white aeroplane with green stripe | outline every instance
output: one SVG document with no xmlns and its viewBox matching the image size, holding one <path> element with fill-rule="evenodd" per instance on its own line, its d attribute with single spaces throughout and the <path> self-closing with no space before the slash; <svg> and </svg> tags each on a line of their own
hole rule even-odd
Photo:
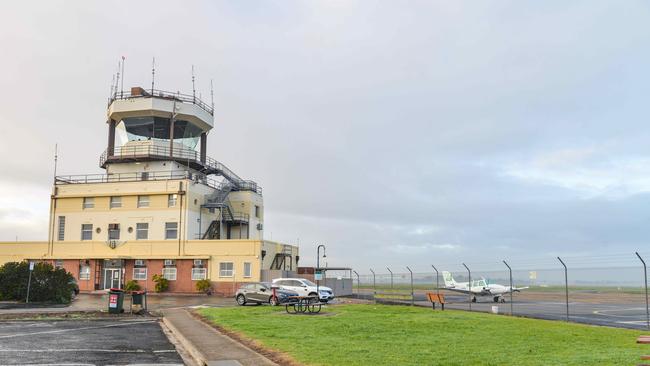
<svg viewBox="0 0 650 366">
<path fill-rule="evenodd" d="M 493 302 L 505 302 L 505 298 L 504 295 L 514 292 L 521 292 L 519 291 L 529 288 L 527 287 L 520 287 L 520 288 L 501 285 L 499 284 L 489 284 L 487 280 L 482 277 L 477 280 L 472 280 L 471 287 L 468 282 L 456 282 L 451 273 L 447 271 L 443 271 L 443 277 L 446 290 L 467 294 L 472 294 L 471 302 L 476 302 L 477 296 L 486 297 L 493 297 Z"/>
</svg>

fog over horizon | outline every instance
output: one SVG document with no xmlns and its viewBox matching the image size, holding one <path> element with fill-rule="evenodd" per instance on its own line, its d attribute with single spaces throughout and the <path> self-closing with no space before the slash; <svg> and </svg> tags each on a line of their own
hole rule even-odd
<svg viewBox="0 0 650 366">
<path fill-rule="evenodd" d="M 650 125 L 648 121 L 650 86 L 650 4 L 640 1 L 500 2 L 386 1 L 133 2 L 95 3 L 79 1 L 0 2 L 0 43 L 3 47 L 0 70 L 0 241 L 46 240 L 55 143 L 59 151 L 58 174 L 102 174 L 97 162 L 107 143 L 106 106 L 111 80 L 121 56 L 126 56 L 124 87 L 151 85 L 151 59 L 156 58 L 156 88 L 191 93 L 191 68 L 194 64 L 198 92 L 209 101 L 211 78 L 214 84 L 215 124 L 208 137 L 208 155 L 264 187 L 266 239 L 301 245 L 301 265 L 315 265 L 316 244 L 326 244 L 328 265 L 361 268 L 409 267 L 419 272 L 430 270 L 430 263 L 493 263 L 499 269 L 503 258 L 552 261 L 558 255 L 576 258 L 628 253 L 633 263 L 635 250 L 650 255 Z"/>
</svg>

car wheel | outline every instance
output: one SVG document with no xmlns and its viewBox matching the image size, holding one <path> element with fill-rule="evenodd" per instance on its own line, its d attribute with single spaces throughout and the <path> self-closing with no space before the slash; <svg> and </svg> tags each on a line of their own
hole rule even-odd
<svg viewBox="0 0 650 366">
<path fill-rule="evenodd" d="M 271 306 L 275 306 L 279 305 L 279 302 L 277 298 L 278 297 L 272 296 L 269 299 L 269 303 Z"/>
<path fill-rule="evenodd" d="M 242 306 L 246 304 L 246 301 L 245 296 L 240 294 L 240 295 L 237 296 L 236 299 L 238 305 Z"/>
</svg>

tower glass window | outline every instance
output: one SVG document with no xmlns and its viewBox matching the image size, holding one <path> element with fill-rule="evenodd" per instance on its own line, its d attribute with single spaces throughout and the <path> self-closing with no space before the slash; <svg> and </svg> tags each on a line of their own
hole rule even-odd
<svg viewBox="0 0 650 366">
<path fill-rule="evenodd" d="M 177 202 L 177 194 L 169 194 L 168 197 L 168 207 L 175 207 Z"/>
<path fill-rule="evenodd" d="M 118 140 L 118 146 L 123 146 L 132 141 L 145 141 L 149 140 L 158 141 L 169 141 L 170 137 L 170 119 L 163 117 L 143 116 L 145 117 L 128 117 L 123 119 L 116 127 L 116 136 Z M 174 141 L 182 145 L 188 149 L 196 150 L 202 131 L 199 127 L 185 120 L 174 120 Z M 150 147 L 144 146 L 133 146 L 128 149 L 147 149 Z"/>
<path fill-rule="evenodd" d="M 58 239 L 59 241 L 63 241 L 65 237 L 65 216 L 59 216 L 58 221 Z"/>
</svg>

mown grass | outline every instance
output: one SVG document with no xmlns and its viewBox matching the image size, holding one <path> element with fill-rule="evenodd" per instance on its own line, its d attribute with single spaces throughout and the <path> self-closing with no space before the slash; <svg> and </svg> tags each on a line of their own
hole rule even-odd
<svg viewBox="0 0 650 366">
<path fill-rule="evenodd" d="M 288 354 L 298 361 L 307 365 L 621 365 L 638 363 L 639 356 L 649 352 L 634 342 L 641 331 L 589 326 L 568 323 L 448 310 L 442 312 L 420 307 L 377 305 L 340 305 L 327 307 L 328 315 L 287 315 L 282 307 L 249 307 L 201 309 L 201 315 L 218 325 L 258 341 L 265 346 Z"/>
</svg>

